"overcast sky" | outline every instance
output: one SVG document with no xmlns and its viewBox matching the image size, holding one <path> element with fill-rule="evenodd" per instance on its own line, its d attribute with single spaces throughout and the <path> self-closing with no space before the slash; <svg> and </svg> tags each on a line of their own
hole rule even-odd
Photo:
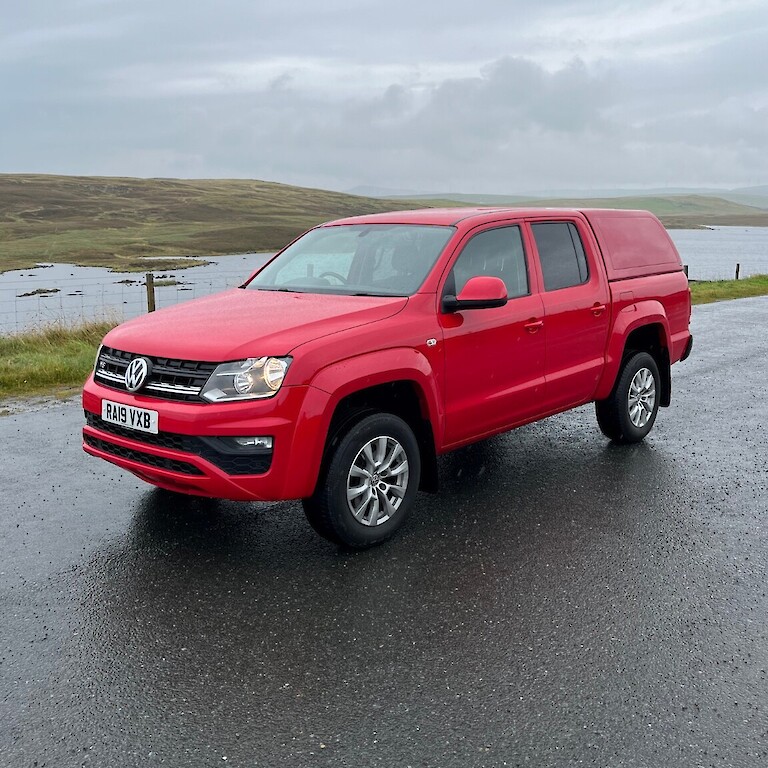
<svg viewBox="0 0 768 768">
<path fill-rule="evenodd" d="M 0 172 L 196 177 L 246 177 L 341 190 L 363 185 L 401 190 L 511 194 L 557 188 L 680 186 L 744 186 L 768 183 L 768 2 L 764 0 L 538 0 L 439 0 L 30 0 L 6 4 L 0 23 Z"/>
</svg>

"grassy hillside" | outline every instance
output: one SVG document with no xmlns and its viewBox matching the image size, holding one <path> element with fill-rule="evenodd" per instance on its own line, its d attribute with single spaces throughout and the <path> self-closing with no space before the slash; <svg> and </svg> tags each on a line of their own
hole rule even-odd
<svg viewBox="0 0 768 768">
<path fill-rule="evenodd" d="M 644 209 L 652 212 L 659 217 L 667 228 L 694 228 L 719 225 L 768 226 L 768 211 L 721 198 L 702 195 L 670 195 L 668 196 L 638 196 L 615 198 L 574 199 L 533 201 L 534 204 L 558 207 L 584 207 L 630 209 Z"/>
<path fill-rule="evenodd" d="M 308 227 L 333 218 L 380 211 L 439 205 L 526 205 L 520 197 L 456 195 L 444 200 L 371 198 L 252 180 L 183 180 L 0 174 L 0 271 L 27 268 L 44 261 L 106 266 L 125 271 L 147 269 L 146 256 L 165 259 L 151 262 L 154 268 L 166 269 L 189 264 L 189 258 L 278 248 Z M 646 208 L 660 216 L 667 227 L 691 227 L 719 224 L 768 226 L 768 211 L 702 194 L 590 199 L 528 200 L 534 206 Z"/>
<path fill-rule="evenodd" d="M 741 215 L 759 212 L 749 207 L 716 197 L 697 195 L 671 195 L 669 196 L 635 196 L 616 198 L 597 198 L 569 199 L 536 201 L 536 204 L 559 207 L 563 206 L 630 209 L 644 209 L 649 210 L 659 216 L 694 215 Z"/>
<path fill-rule="evenodd" d="M 723 194 L 721 198 L 748 206 L 750 206 L 765 210 L 768 210 L 768 195 L 749 194 L 733 192 Z"/>
<path fill-rule="evenodd" d="M 540 206 L 547 207 L 641 209 L 649 210 L 662 219 L 666 226 L 673 228 L 689 228 L 711 224 L 743 223 L 747 219 L 753 219 L 756 226 L 768 224 L 768 211 L 760 207 L 719 197 L 704 195 L 657 195 L 592 198 L 525 198 L 520 196 L 452 194 L 439 198 L 421 196 L 415 200 L 420 204 L 439 205 Z M 403 198 L 389 198 L 402 203 Z"/>
<path fill-rule="evenodd" d="M 393 201 L 409 201 L 421 204 L 429 203 L 436 201 L 445 206 L 517 206 L 529 202 L 531 198 L 521 195 L 466 194 L 456 193 L 435 195 L 425 194 L 410 195 L 387 195 L 386 199 Z"/>
<path fill-rule="evenodd" d="M 143 257 L 167 257 L 170 261 L 152 264 L 158 268 L 171 268 L 179 257 L 203 256 L 276 249 L 312 225 L 343 216 L 414 207 L 407 203 L 352 196 L 339 193 L 250 180 L 195 180 L 49 176 L 43 175 L 0 175 L 0 271 L 30 267 L 44 261 L 107 266 L 125 270 L 146 268 Z"/>
</svg>

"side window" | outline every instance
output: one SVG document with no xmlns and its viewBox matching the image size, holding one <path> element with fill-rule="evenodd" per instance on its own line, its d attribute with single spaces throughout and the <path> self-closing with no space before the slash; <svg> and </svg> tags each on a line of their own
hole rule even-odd
<svg viewBox="0 0 768 768">
<path fill-rule="evenodd" d="M 449 281 L 453 280 L 457 295 L 471 277 L 481 275 L 500 277 L 506 285 L 509 298 L 527 295 L 529 291 L 528 277 L 524 249 L 519 226 L 508 226 L 484 231 L 472 237 L 462 251 L 453 267 Z"/>
<path fill-rule="evenodd" d="M 545 290 L 551 291 L 586 283 L 590 277 L 584 248 L 575 224 L 568 222 L 550 222 L 548 223 L 536 223 L 531 225 L 541 264 Z"/>
</svg>

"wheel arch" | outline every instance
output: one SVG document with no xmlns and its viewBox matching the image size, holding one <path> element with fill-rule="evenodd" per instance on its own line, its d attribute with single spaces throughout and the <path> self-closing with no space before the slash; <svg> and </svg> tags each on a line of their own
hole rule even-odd
<svg viewBox="0 0 768 768">
<path fill-rule="evenodd" d="M 423 389 L 413 379 L 398 379 L 356 390 L 341 398 L 334 409 L 326 436 L 320 473 L 321 478 L 326 467 L 334 443 L 348 430 L 351 425 L 368 413 L 382 412 L 394 414 L 406 422 L 415 435 L 419 448 L 422 469 L 419 490 L 435 492 L 437 488 L 437 462 L 434 436 L 429 409 Z"/>
<path fill-rule="evenodd" d="M 660 406 L 665 407 L 669 406 L 671 399 L 671 366 L 669 352 L 669 347 L 665 344 L 664 327 L 658 323 L 653 323 L 637 328 L 631 332 L 626 341 L 623 357 L 625 359 L 637 352 L 648 352 L 654 359 L 658 367 L 661 387 L 660 398 Z"/>
<path fill-rule="evenodd" d="M 607 398 L 613 390 L 627 357 L 636 352 L 649 352 L 657 364 L 661 381 L 660 406 L 667 407 L 671 400 L 671 369 L 670 356 L 671 340 L 669 324 L 662 305 L 656 301 L 646 301 L 631 305 L 620 312 L 615 323 L 606 355 L 604 372 L 597 389 L 595 399 L 600 400 Z"/>
<path fill-rule="evenodd" d="M 379 411 L 393 413 L 403 419 L 412 429 L 419 445 L 422 465 L 420 488 L 427 491 L 437 491 L 436 440 L 442 433 L 442 410 L 439 406 L 439 396 L 435 374 L 428 359 L 415 348 L 394 348 L 357 356 L 333 363 L 319 371 L 310 383 L 309 390 L 315 393 L 314 403 L 305 416 L 312 426 L 306 433 L 302 442 L 310 442 L 313 459 L 303 467 L 312 491 L 322 479 L 332 441 L 349 426 L 350 421 L 365 412 Z"/>
</svg>

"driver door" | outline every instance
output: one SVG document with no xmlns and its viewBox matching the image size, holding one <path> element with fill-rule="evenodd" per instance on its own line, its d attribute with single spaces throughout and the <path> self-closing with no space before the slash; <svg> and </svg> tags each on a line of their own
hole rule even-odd
<svg viewBox="0 0 768 768">
<path fill-rule="evenodd" d="M 476 275 L 489 275 L 501 278 L 507 287 L 509 300 L 504 307 L 440 313 L 440 320 L 443 331 L 445 362 L 444 392 L 445 424 L 444 444 L 446 448 L 470 442 L 482 436 L 505 430 L 532 418 L 540 411 L 544 390 L 545 331 L 542 322 L 544 313 L 534 271 L 530 269 L 519 225 L 492 226 L 468 236 L 445 283 L 443 293 L 458 293 L 469 278 Z"/>
</svg>

